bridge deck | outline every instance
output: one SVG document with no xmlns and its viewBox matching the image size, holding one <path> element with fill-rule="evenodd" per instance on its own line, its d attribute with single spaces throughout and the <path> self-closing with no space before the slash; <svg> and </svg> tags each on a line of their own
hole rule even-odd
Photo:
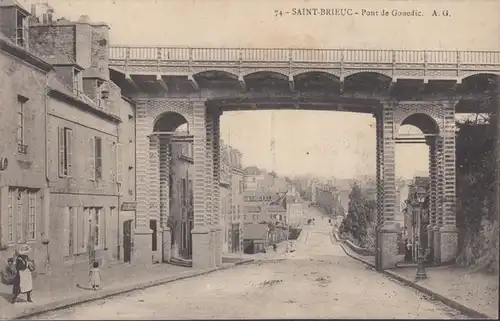
<svg viewBox="0 0 500 321">
<path fill-rule="evenodd" d="M 290 75 L 317 69 L 329 72 L 340 77 L 348 76 L 359 71 L 370 71 L 379 72 L 390 77 L 446 79 L 454 78 L 458 80 L 477 73 L 487 73 L 500 74 L 500 52 L 490 51 L 455 51 L 433 50 L 381 50 L 359 49 L 309 49 L 265 48 L 197 48 L 177 47 L 113 46 L 109 50 L 110 66 L 125 68 L 127 72 L 152 73 L 165 73 L 180 72 L 194 73 L 217 67 L 224 67 L 224 71 L 239 75 L 252 72 L 260 68 L 275 68 L 274 71 Z"/>
</svg>

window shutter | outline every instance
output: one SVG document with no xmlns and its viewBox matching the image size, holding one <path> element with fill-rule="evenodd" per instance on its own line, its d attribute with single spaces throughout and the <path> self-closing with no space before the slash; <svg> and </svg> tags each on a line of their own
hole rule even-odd
<svg viewBox="0 0 500 321">
<path fill-rule="evenodd" d="M 88 171 L 88 179 L 95 182 L 95 137 L 91 137 L 89 141 L 89 161 L 88 159 L 89 164 Z"/>
<path fill-rule="evenodd" d="M 107 212 L 106 208 L 103 208 L 100 213 L 101 213 L 101 223 L 100 221 L 102 231 L 101 236 L 102 234 L 102 248 L 105 249 L 107 248 L 107 231 L 108 227 L 107 224 L 108 220 L 107 216 Z"/>
<path fill-rule="evenodd" d="M 62 207 L 63 215 L 63 227 L 62 231 L 63 233 L 62 237 L 63 247 L 62 245 L 63 251 L 63 256 L 69 256 L 70 251 L 69 250 L 69 234 L 71 233 L 70 229 L 70 225 L 69 222 L 71 218 L 70 217 L 70 211 L 69 207 L 64 207 L 63 209 Z"/>
<path fill-rule="evenodd" d="M 66 176 L 72 176 L 72 156 L 73 134 L 71 129 L 66 129 L 65 133 L 66 135 L 66 151 L 67 155 L 66 157 L 67 165 L 66 163 L 67 171 Z"/>
<path fill-rule="evenodd" d="M 64 136 L 64 128 L 59 126 L 58 131 L 58 167 L 59 178 L 65 176 L 64 163 Z"/>
<path fill-rule="evenodd" d="M 116 146 L 116 151 L 117 169 L 116 182 L 118 183 L 122 183 L 123 177 L 123 145 L 119 143 Z"/>
<path fill-rule="evenodd" d="M 83 215 L 83 235 L 82 252 L 85 252 L 88 248 L 89 237 L 90 229 L 90 222 L 89 224 L 90 217 L 90 213 L 89 208 L 84 208 Z"/>
</svg>

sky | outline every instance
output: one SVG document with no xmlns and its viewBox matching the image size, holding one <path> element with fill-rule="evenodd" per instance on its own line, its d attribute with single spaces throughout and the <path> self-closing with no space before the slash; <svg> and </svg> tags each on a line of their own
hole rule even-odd
<svg viewBox="0 0 500 321">
<path fill-rule="evenodd" d="M 85 13 L 94 21 L 106 22 L 110 27 L 110 44 L 179 46 L 234 47 L 355 48 L 366 49 L 397 49 L 500 50 L 500 0 L 463 0 L 437 1 L 415 0 L 401 1 L 353 0 L 349 1 L 321 0 L 96 0 L 49 0 L 57 16 L 75 20 Z M 243 152 L 243 165 L 255 165 L 287 175 L 308 173 L 328 177 L 348 178 L 362 174 L 375 175 L 375 120 L 372 116 L 337 112 L 276 111 L 271 131 L 271 112 L 251 112 L 232 112 L 223 115 L 221 121 L 221 138 Z M 275 15 L 276 11 L 291 12 L 292 8 L 351 8 L 355 10 L 419 11 L 423 15 L 418 17 L 353 16 L 349 17 Z M 396 151 L 396 175 L 409 178 L 428 169 L 428 150 L 426 146 L 398 145 Z M 275 164 L 270 149 L 271 137 L 275 138 Z M 21 0 L 26 6 L 38 0 Z M 441 16 L 432 16 L 434 10 Z M 448 16 L 443 16 L 443 10 L 447 10 Z"/>
</svg>

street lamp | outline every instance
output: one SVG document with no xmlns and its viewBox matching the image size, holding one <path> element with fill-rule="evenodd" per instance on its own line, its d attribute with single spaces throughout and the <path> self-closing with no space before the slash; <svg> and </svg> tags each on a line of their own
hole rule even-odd
<svg viewBox="0 0 500 321">
<path fill-rule="evenodd" d="M 419 239 L 417 244 L 418 248 L 417 268 L 416 275 L 416 279 L 418 280 L 427 279 L 426 271 L 424 265 L 425 249 L 421 245 L 421 220 L 423 207 L 425 200 L 427 192 L 423 187 L 419 187 L 416 192 L 416 196 L 418 203 L 417 232 L 418 230 Z"/>
</svg>

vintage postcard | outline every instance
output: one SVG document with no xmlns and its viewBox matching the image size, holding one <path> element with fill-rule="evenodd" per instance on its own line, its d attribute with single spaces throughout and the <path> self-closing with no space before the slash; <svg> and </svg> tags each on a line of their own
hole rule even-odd
<svg viewBox="0 0 500 321">
<path fill-rule="evenodd" d="M 343 0 L 0 0 L 0 319 L 200 319 L 498 319 L 499 205 L 500 1 Z"/>
</svg>

